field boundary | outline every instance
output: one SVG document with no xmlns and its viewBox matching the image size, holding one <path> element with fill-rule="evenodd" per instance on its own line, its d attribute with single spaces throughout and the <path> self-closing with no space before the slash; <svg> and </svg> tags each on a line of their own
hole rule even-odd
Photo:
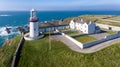
<svg viewBox="0 0 120 67">
<path fill-rule="evenodd" d="M 13 57 L 11 67 L 17 67 L 19 61 L 22 48 L 23 45 L 25 41 L 24 37 L 22 36 L 20 41 L 17 47 Z"/>
</svg>

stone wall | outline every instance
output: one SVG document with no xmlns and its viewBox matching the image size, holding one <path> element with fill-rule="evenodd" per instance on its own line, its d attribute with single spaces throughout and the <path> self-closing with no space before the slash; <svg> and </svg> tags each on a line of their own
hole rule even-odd
<svg viewBox="0 0 120 67">
<path fill-rule="evenodd" d="M 91 42 L 87 43 L 84 44 L 69 36 L 63 33 L 61 34 L 73 42 L 82 49 L 85 48 L 86 48 L 99 44 L 104 42 L 110 40 L 117 38 L 119 38 L 120 36 L 120 32 L 117 33 L 112 35 L 106 36 L 105 37 L 105 38 Z"/>
</svg>

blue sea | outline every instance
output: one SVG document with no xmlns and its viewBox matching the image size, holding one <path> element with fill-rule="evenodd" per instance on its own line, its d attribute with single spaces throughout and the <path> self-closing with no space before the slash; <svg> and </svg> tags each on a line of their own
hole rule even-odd
<svg viewBox="0 0 120 67">
<path fill-rule="evenodd" d="M 3 44 L 5 40 L 10 39 L 14 37 L 20 33 L 16 30 L 16 27 L 20 26 L 24 26 L 29 24 L 28 20 L 29 18 L 29 11 L 0 11 L 0 46 L 2 46 L 2 44 Z M 57 20 L 64 19 L 68 17 L 74 17 L 82 15 L 120 15 L 120 11 L 38 11 L 37 13 L 37 17 L 40 19 L 39 22 L 47 21 L 51 21 L 52 19 Z M 5 30 L 6 27 L 11 28 L 11 32 L 9 35 Z"/>
</svg>

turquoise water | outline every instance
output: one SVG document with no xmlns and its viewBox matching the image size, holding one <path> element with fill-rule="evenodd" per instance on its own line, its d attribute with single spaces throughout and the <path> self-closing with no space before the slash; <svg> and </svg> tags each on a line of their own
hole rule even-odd
<svg viewBox="0 0 120 67">
<path fill-rule="evenodd" d="M 12 38 L 18 34 L 20 33 L 16 30 L 17 25 L 18 26 L 23 26 L 29 24 L 28 20 L 29 18 L 29 11 L 0 11 L 0 46 L 2 46 L 3 42 L 7 39 L 8 39 Z M 120 11 L 38 11 L 37 14 L 38 18 L 40 19 L 39 22 L 45 21 L 49 21 L 53 19 L 57 20 L 62 19 L 69 17 L 71 17 L 83 15 L 89 14 L 90 15 L 97 15 L 95 14 L 100 15 L 120 15 Z M 11 28 L 11 33 L 9 34 L 8 35 L 5 31 L 5 27 L 7 27 Z"/>
</svg>

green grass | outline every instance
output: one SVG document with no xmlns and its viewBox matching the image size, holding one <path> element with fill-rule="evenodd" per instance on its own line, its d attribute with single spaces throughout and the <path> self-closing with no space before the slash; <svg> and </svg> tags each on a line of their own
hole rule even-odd
<svg viewBox="0 0 120 67">
<path fill-rule="evenodd" d="M 96 22 L 98 23 L 105 24 L 109 25 L 116 26 L 120 27 L 120 23 L 111 22 L 103 21 L 100 20 Z"/>
<path fill-rule="evenodd" d="M 110 17 L 107 15 L 84 15 L 80 16 L 74 18 L 80 19 L 82 18 L 82 19 L 94 21 L 97 20 L 97 23 L 107 24 L 108 25 L 119 26 L 120 28 L 120 24 L 115 22 L 109 22 L 100 20 L 100 19 Z M 119 21 L 120 20 L 120 16 L 116 16 L 118 17 L 107 18 L 109 19 Z"/>
<path fill-rule="evenodd" d="M 20 61 L 18 65 L 18 67 L 119 67 L 120 65 L 120 43 L 118 43 L 114 45 L 104 49 L 95 53 L 89 54 L 84 54 L 75 52 L 71 50 L 66 46 L 62 43 L 58 41 L 53 41 L 52 39 L 52 49 L 50 50 L 48 50 L 48 39 L 47 37 L 39 40 L 33 41 L 26 41 L 23 47 L 21 56 Z"/>
<path fill-rule="evenodd" d="M 114 31 L 111 30 L 106 32 L 109 34 L 116 34 L 118 32 Z"/>
<path fill-rule="evenodd" d="M 118 21 L 120 21 L 120 16 L 118 16 L 109 18 L 107 19 Z"/>
<path fill-rule="evenodd" d="M 18 36 L 8 41 L 5 41 L 7 42 L 3 44 L 6 45 L 1 48 L 0 49 L 0 67 L 10 67 L 11 66 L 12 58 L 16 49 L 17 46 L 20 40 L 20 36 Z M 10 46 L 9 47 L 9 45 L 10 45 Z"/>
<path fill-rule="evenodd" d="M 88 35 L 83 35 L 85 36 L 76 37 L 75 39 L 82 43 L 85 43 L 90 42 L 96 40 L 96 38 L 94 38 Z"/>
<path fill-rule="evenodd" d="M 82 18 L 88 20 L 93 20 L 93 21 L 97 19 L 97 23 L 108 24 L 108 25 L 119 26 L 120 28 L 120 23 L 113 22 L 103 21 L 99 19 L 110 17 L 106 15 L 82 15 L 84 16 L 80 16 L 76 18 Z M 120 16 L 115 17 L 109 18 L 107 19 L 113 20 L 120 21 Z"/>
<path fill-rule="evenodd" d="M 116 34 L 118 32 L 116 31 L 110 30 L 103 28 L 100 29 L 107 32 L 105 33 L 112 34 Z"/>
<path fill-rule="evenodd" d="M 81 32 L 75 31 L 64 31 L 64 33 L 70 36 L 78 35 L 82 33 Z"/>
</svg>

